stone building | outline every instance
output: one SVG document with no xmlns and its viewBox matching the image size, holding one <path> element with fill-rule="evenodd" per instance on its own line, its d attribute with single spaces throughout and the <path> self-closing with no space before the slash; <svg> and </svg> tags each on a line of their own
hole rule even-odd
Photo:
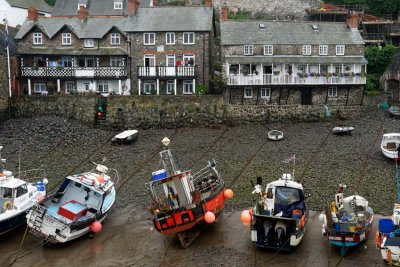
<svg viewBox="0 0 400 267">
<path fill-rule="evenodd" d="M 228 89 L 226 97 L 228 102 L 234 104 L 251 104 L 306 105 L 320 105 L 325 104 L 341 106 L 362 104 L 363 96 L 366 80 L 367 61 L 364 57 L 364 42 L 350 16 L 347 23 L 334 23 L 287 21 L 229 21 L 227 17 L 228 9 L 225 5 L 222 10 L 221 33 L 222 60 L 227 81 Z"/>
</svg>

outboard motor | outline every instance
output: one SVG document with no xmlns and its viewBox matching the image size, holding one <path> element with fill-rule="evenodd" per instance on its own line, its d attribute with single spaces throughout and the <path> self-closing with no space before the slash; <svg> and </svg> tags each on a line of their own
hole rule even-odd
<svg viewBox="0 0 400 267">
<path fill-rule="evenodd" d="M 279 243 L 283 243 L 284 239 L 286 235 L 286 225 L 285 223 L 281 221 L 277 221 L 277 223 L 275 225 L 275 230 L 277 237 L 277 239 Z"/>
<path fill-rule="evenodd" d="M 263 225 L 264 229 L 265 238 L 267 237 L 269 232 L 273 226 L 272 222 L 268 221 L 264 221 Z"/>
</svg>

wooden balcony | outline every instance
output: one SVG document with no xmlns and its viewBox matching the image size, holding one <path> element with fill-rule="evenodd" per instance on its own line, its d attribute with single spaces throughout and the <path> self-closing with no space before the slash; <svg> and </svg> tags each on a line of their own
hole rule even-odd
<svg viewBox="0 0 400 267">
<path fill-rule="evenodd" d="M 127 67 L 21 67 L 21 77 L 30 78 L 38 77 L 39 78 L 51 77 L 54 78 L 118 78 L 127 78 Z"/>
<path fill-rule="evenodd" d="M 162 77 L 169 78 L 180 78 L 178 77 L 187 78 L 193 78 L 195 75 L 195 67 L 191 66 L 178 66 L 174 67 L 158 66 L 150 67 L 138 66 L 138 76 L 141 78 L 164 78 Z"/>
<path fill-rule="evenodd" d="M 334 84 L 338 85 L 365 84 L 366 82 L 366 77 L 357 76 L 349 77 L 351 76 L 343 77 L 328 77 L 316 76 L 300 77 L 293 75 L 286 74 L 284 75 L 275 75 L 271 74 L 257 75 L 252 74 L 248 75 L 229 75 L 227 79 L 227 84 L 230 85 L 321 85 Z"/>
</svg>

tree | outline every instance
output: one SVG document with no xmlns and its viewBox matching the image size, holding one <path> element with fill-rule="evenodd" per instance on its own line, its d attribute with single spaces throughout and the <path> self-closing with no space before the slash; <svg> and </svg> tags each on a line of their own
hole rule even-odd
<svg viewBox="0 0 400 267">
<path fill-rule="evenodd" d="M 399 13 L 400 5 L 400 1 L 398 0 L 366 0 L 366 2 L 368 6 L 371 13 L 378 16 L 381 15 L 392 15 L 393 18 L 396 18 L 398 11 Z"/>
</svg>

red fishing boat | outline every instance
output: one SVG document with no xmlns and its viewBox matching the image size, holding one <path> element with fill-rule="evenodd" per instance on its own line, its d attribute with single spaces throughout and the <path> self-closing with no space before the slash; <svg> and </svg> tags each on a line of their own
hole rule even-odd
<svg viewBox="0 0 400 267">
<path fill-rule="evenodd" d="M 206 167 L 195 173 L 191 171 L 179 171 L 175 163 L 171 151 L 168 147 L 170 140 L 167 138 L 163 138 L 164 150 L 159 153 L 163 167 L 163 169 L 153 172 L 149 183 L 150 195 L 153 203 L 149 207 L 150 211 L 154 216 L 153 221 L 155 229 L 159 232 L 164 235 L 178 234 L 182 247 L 186 247 L 190 245 L 195 238 L 199 235 L 202 228 L 208 223 L 214 223 L 223 210 L 225 203 L 225 199 L 229 199 L 233 197 L 232 190 L 224 188 L 224 181 L 217 171 L 215 161 L 209 161 Z"/>
</svg>

